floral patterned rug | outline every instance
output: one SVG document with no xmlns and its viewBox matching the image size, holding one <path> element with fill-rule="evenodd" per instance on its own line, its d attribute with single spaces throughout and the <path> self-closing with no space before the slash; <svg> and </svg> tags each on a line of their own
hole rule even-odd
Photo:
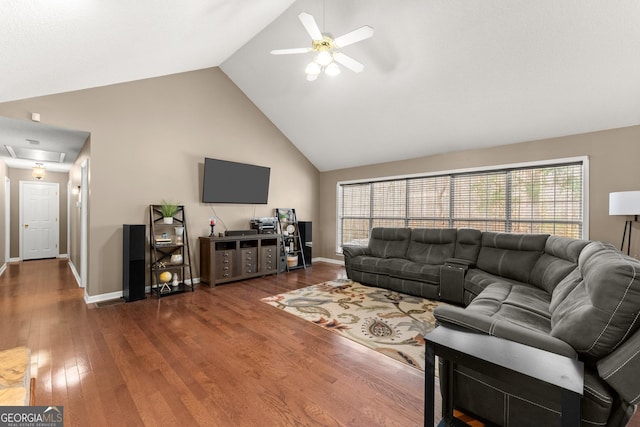
<svg viewBox="0 0 640 427">
<path fill-rule="evenodd" d="M 347 279 L 328 282 L 261 299 L 261 301 L 293 314 L 411 366 L 424 371 L 425 355 L 423 336 L 434 328 L 435 321 L 433 311 L 441 302 L 434 301 L 398 293 L 390 290 L 365 286 Z"/>
</svg>

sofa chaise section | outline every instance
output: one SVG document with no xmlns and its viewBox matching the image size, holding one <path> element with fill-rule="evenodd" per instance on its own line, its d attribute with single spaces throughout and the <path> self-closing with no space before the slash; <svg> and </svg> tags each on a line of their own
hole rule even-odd
<svg viewBox="0 0 640 427">
<path fill-rule="evenodd" d="M 582 417 L 582 425 L 624 426 L 640 399 L 640 382 L 637 378 L 637 370 L 640 366 L 640 336 L 638 319 L 640 307 L 640 262 L 622 254 L 609 244 L 551 237 L 545 248 L 545 257 L 539 259 L 532 270 L 531 280 L 539 285 L 506 283 L 489 285 L 467 307 L 441 306 L 433 312 L 439 324 L 451 324 L 482 333 L 514 341 L 583 361 L 585 366 Z M 533 384 L 522 384 L 521 393 L 501 393 L 501 382 L 468 368 L 460 367 L 455 372 L 456 392 L 454 399 L 460 409 L 468 411 L 499 425 L 558 425 L 559 402 L 557 398 L 540 395 Z M 505 402 L 490 410 L 487 406 L 491 399 Z M 536 292 L 522 290 L 535 288 Z"/>
<path fill-rule="evenodd" d="M 448 301 L 455 305 L 440 305 L 434 312 L 438 324 L 454 325 L 481 335 L 489 335 L 513 341 L 584 362 L 584 389 L 581 413 L 583 426 L 625 426 L 640 399 L 640 262 L 622 254 L 611 245 L 557 236 L 486 232 L 470 229 L 403 229 L 374 229 L 368 247 L 344 247 L 345 263 L 348 277 L 360 282 L 426 298 Z M 534 382 L 518 384 L 518 393 L 507 392 L 503 381 L 461 365 L 456 365 L 454 377 L 454 401 L 457 408 L 499 425 L 538 426 L 559 425 L 560 398 L 545 394 Z"/>
</svg>

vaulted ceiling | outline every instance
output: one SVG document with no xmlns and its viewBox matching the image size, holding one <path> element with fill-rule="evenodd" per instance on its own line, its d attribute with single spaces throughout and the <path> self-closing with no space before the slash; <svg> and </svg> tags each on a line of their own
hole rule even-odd
<svg viewBox="0 0 640 427">
<path fill-rule="evenodd" d="M 634 0 L 607 1 L 603 0 L 475 0 L 249 0 L 192 0 L 186 3 L 167 0 L 114 1 L 95 0 L 50 2 L 39 0 L 0 2 L 0 102 L 112 84 L 215 66 L 219 66 L 236 84 L 319 170 L 324 171 L 459 150 L 519 142 L 640 124 L 640 2 Z M 296 15 L 303 11 L 315 16 L 321 31 L 337 37 L 365 24 L 376 30 L 372 38 L 344 48 L 343 52 L 365 64 L 364 72 L 357 74 L 343 68 L 341 75 L 306 82 L 303 70 L 313 54 L 270 56 L 271 49 L 310 46 L 310 38 Z"/>
</svg>

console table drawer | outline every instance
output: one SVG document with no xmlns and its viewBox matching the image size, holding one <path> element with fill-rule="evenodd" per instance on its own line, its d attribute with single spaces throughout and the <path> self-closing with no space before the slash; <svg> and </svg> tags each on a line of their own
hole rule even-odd
<svg viewBox="0 0 640 427">
<path fill-rule="evenodd" d="M 234 264 L 235 250 L 227 250 L 223 251 L 216 251 L 215 268 L 215 279 L 225 279 L 233 277 L 235 275 L 234 268 Z"/>
<path fill-rule="evenodd" d="M 260 271 L 266 272 L 270 271 L 277 270 L 277 246 L 264 246 L 261 248 L 260 267 Z"/>
<path fill-rule="evenodd" d="M 241 274 L 248 274 L 256 272 L 257 254 L 257 248 L 247 248 L 245 249 L 241 249 Z"/>
</svg>

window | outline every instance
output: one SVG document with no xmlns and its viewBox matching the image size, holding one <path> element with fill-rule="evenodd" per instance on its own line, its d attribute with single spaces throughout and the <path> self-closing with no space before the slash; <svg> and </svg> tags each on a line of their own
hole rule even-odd
<svg viewBox="0 0 640 427">
<path fill-rule="evenodd" d="M 367 244 L 370 230 L 375 227 L 448 228 L 475 228 L 484 231 L 492 231 L 522 233 L 541 233 L 578 238 L 584 238 L 584 202 L 585 186 L 584 181 L 586 158 L 580 160 L 479 170 L 469 170 L 424 176 L 414 176 L 371 181 L 338 183 L 338 211 L 337 250 L 341 253 L 341 246 L 348 244 Z"/>
</svg>

